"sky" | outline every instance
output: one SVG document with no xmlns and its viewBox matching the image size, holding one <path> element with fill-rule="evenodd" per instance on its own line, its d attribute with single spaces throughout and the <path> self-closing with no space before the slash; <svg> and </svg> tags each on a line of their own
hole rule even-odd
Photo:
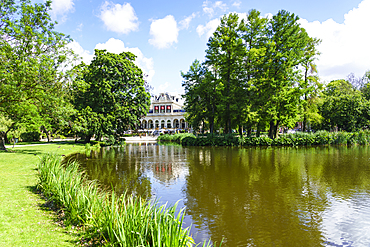
<svg viewBox="0 0 370 247">
<path fill-rule="evenodd" d="M 322 53 L 316 62 L 320 78 L 324 83 L 336 79 L 346 79 L 349 74 L 353 73 L 358 77 L 363 76 L 366 71 L 370 69 L 370 31 L 370 0 L 313 0 L 309 1 L 293 0 L 243 0 L 203 1 L 189 0 L 185 1 L 167 0 L 139 0 L 131 1 L 115 0 L 111 1 L 99 0 L 53 0 L 52 7 L 50 14 L 53 20 L 57 21 L 56 31 L 69 35 L 73 40 L 69 45 L 87 64 L 93 59 L 94 49 L 105 49 L 109 52 L 119 53 L 128 50 L 137 56 L 136 63 L 148 76 L 148 81 L 153 88 L 152 93 L 156 95 L 163 92 L 176 93 L 183 93 L 181 71 L 187 72 L 192 62 L 196 59 L 204 62 L 208 39 L 219 24 L 221 16 L 233 12 L 242 16 L 252 9 L 257 9 L 263 16 L 272 15 L 283 9 L 300 16 L 301 26 L 305 28 L 309 35 L 323 40 L 317 49 Z M 39 2 L 44 0 L 33 0 Z"/>
</svg>

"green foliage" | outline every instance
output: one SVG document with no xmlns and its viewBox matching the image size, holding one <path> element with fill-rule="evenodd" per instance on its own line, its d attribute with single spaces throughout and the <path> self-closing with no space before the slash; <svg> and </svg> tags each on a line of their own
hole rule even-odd
<svg viewBox="0 0 370 247">
<path fill-rule="evenodd" d="M 80 172 L 78 164 L 74 162 L 62 166 L 60 156 L 49 154 L 42 157 L 38 167 L 39 188 L 41 188 L 45 195 L 63 210 L 65 214 L 64 222 L 68 225 L 75 224 L 86 226 L 90 235 L 103 239 L 109 244 L 115 246 L 192 246 L 194 242 L 189 233 L 189 228 L 182 229 L 184 213 L 183 209 L 176 215 L 176 205 L 171 207 L 159 206 L 155 203 L 147 202 L 141 199 L 123 195 L 118 197 L 113 193 L 107 192 L 100 189 L 96 182 L 88 181 L 86 175 Z M 211 246 L 210 242 L 203 246 Z"/>
<path fill-rule="evenodd" d="M 21 140 L 24 142 L 35 142 L 40 141 L 40 139 L 41 133 L 37 131 L 34 131 L 30 132 L 25 132 L 20 135 Z"/>
<path fill-rule="evenodd" d="M 37 129 L 42 126 L 50 131 L 57 128 L 66 127 L 71 109 L 67 99 L 67 82 L 70 78 L 70 74 L 66 67 L 73 55 L 66 45 L 71 41 L 69 37 L 54 31 L 54 25 L 48 13 L 51 6 L 51 1 L 33 4 L 30 0 L 1 0 L 0 13 L 0 107 L 0 112 L 13 122 L 6 132 L 18 129 L 23 126 L 37 125 Z"/>
<path fill-rule="evenodd" d="M 260 128 L 269 125 L 269 136 L 272 140 L 277 136 L 279 124 L 292 128 L 301 116 L 302 108 L 304 112 L 303 117 L 305 122 L 309 120 L 318 121 L 317 110 L 312 104 L 320 89 L 315 75 L 313 62 L 318 54 L 316 50 L 319 40 L 310 38 L 305 30 L 299 24 L 299 18 L 295 15 L 283 10 L 280 11 L 270 19 L 262 18 L 257 10 L 251 10 L 245 20 L 239 20 L 239 16 L 233 13 L 222 17 L 219 25 L 207 43 L 206 59 L 203 65 L 197 60 L 191 65 L 188 73 L 182 73 L 184 80 L 183 85 L 185 89 L 185 104 L 188 115 L 187 120 L 192 123 L 196 131 L 201 124 L 203 131 L 209 123 L 210 132 L 213 133 L 215 126 L 222 127 L 226 133 L 231 133 L 233 128 L 238 128 L 240 137 L 242 134 L 242 127 L 246 126 L 249 132 L 253 126 L 257 126 L 259 136 Z M 299 69 L 301 65 L 305 68 L 303 81 L 303 72 Z"/>
<path fill-rule="evenodd" d="M 228 134 L 224 136 L 219 136 L 213 135 L 194 137 L 196 136 L 189 136 L 182 139 L 181 144 L 184 146 L 300 146 L 323 145 L 368 145 L 370 142 L 370 131 L 348 132 L 337 132 L 319 131 L 315 133 L 309 133 L 299 132 L 292 134 L 281 134 L 278 138 L 272 139 L 265 135 L 258 137 L 238 137 L 234 135 Z M 173 140 L 170 136 L 165 141 Z"/>
<path fill-rule="evenodd" d="M 105 50 L 95 50 L 95 56 L 90 65 L 81 64 L 77 67 L 81 74 L 75 81 L 73 86 L 74 90 L 74 103 L 78 112 L 75 116 L 76 129 L 80 135 L 85 136 L 88 142 L 95 133 L 99 138 L 106 136 L 110 139 L 113 134 L 116 140 L 121 136 L 128 127 L 132 128 L 138 123 L 140 118 L 147 113 L 149 109 L 150 99 L 149 94 L 145 91 L 143 74 L 142 70 L 134 64 L 135 56 L 129 52 L 125 52 L 118 54 L 110 53 Z"/>
<path fill-rule="evenodd" d="M 342 80 L 337 80 L 329 83 L 324 92 L 323 101 L 319 109 L 324 119 L 322 126 L 322 128 L 329 129 L 333 129 L 337 126 L 340 130 L 349 131 L 356 131 L 363 128 L 369 124 L 369 102 L 363 97 L 362 93 L 354 88 L 348 81 Z"/>
<path fill-rule="evenodd" d="M 183 144 L 184 139 L 187 138 L 195 138 L 195 136 L 193 134 L 189 133 L 180 133 L 172 135 L 168 134 L 160 135 L 157 139 L 158 141 L 163 142 L 174 142 L 179 144 Z"/>
</svg>

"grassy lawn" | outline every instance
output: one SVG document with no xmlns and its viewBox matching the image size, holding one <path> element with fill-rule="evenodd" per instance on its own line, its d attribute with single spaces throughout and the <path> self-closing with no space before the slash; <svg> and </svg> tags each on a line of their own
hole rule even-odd
<svg viewBox="0 0 370 247">
<path fill-rule="evenodd" d="M 75 235 L 70 231 L 55 224 L 55 214 L 42 206 L 45 202 L 38 194 L 34 193 L 34 187 L 37 183 L 36 172 L 36 165 L 39 160 L 39 156 L 44 153 L 55 152 L 61 155 L 64 155 L 83 150 L 84 146 L 80 144 L 69 143 L 65 144 L 50 144 L 31 146 L 18 146 L 7 149 L 15 152 L 0 152 L 0 246 L 74 246 L 77 239 Z"/>
</svg>

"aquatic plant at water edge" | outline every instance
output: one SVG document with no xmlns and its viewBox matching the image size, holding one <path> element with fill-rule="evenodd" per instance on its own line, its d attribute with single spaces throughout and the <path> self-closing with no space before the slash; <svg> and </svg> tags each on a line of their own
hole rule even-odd
<svg viewBox="0 0 370 247">
<path fill-rule="evenodd" d="M 348 132 L 337 132 L 319 131 L 315 133 L 309 133 L 299 132 L 291 134 L 282 134 L 277 137 L 278 138 L 272 139 L 266 136 L 254 137 L 250 137 L 246 136 L 242 137 L 231 135 L 218 136 L 218 135 L 197 136 L 192 135 L 182 137 L 178 143 L 182 144 L 184 146 L 299 146 L 322 145 L 368 145 L 370 142 L 370 131 Z M 173 141 L 173 137 L 170 135 L 165 135 L 159 141 Z"/>
<path fill-rule="evenodd" d="M 96 182 L 88 180 L 85 174 L 79 170 L 79 165 L 75 162 L 70 162 L 63 165 L 61 162 L 61 157 L 55 154 L 48 154 L 41 157 L 38 167 L 38 186 L 47 198 L 55 204 L 64 215 L 63 220 L 66 225 L 78 225 L 83 226 L 87 229 L 86 236 L 103 239 L 108 243 L 115 246 L 193 246 L 194 242 L 189 233 L 189 228 L 182 229 L 184 213 L 183 209 L 176 215 L 176 205 L 171 207 L 159 206 L 155 203 L 148 202 L 138 197 L 124 195 L 117 197 L 114 192 L 109 192 L 100 188 Z M 202 246 L 211 246 L 211 242 L 205 243 Z"/>
</svg>

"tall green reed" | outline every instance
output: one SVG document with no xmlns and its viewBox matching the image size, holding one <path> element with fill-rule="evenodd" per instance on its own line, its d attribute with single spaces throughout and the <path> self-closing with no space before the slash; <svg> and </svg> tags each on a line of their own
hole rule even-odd
<svg viewBox="0 0 370 247">
<path fill-rule="evenodd" d="M 105 239 L 112 246 L 184 246 L 194 246 L 194 241 L 191 237 L 189 228 L 183 228 L 184 210 L 176 214 L 176 205 L 169 207 L 165 205 L 160 206 L 156 203 L 148 202 L 140 198 L 126 195 L 116 196 L 114 192 L 108 192 L 101 189 L 96 182 L 88 180 L 86 175 L 79 170 L 79 165 L 75 162 L 70 162 L 64 165 L 61 162 L 61 157 L 55 154 L 48 154 L 41 157 L 38 168 L 39 187 L 47 197 L 55 203 L 65 214 L 64 219 L 66 224 L 70 225 L 74 224 L 87 226 L 90 230 L 89 235 L 99 235 Z M 212 246 L 211 242 L 203 242 L 203 246 Z"/>
</svg>

